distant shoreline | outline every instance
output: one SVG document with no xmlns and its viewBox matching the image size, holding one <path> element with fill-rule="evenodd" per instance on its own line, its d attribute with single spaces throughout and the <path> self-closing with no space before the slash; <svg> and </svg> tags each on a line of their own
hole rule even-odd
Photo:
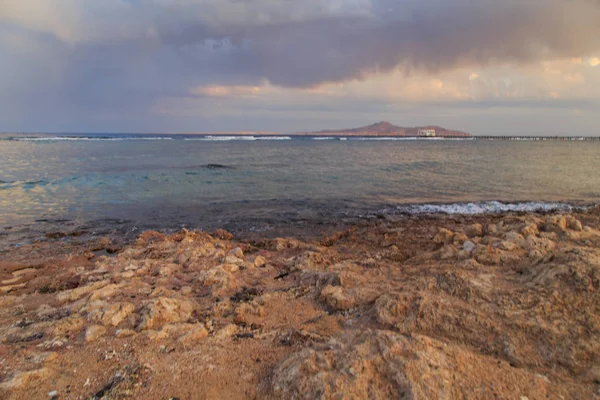
<svg viewBox="0 0 600 400">
<path fill-rule="evenodd" d="M 557 135 L 553 136 L 527 135 L 482 135 L 460 136 L 449 135 L 432 137 L 413 135 L 389 134 L 367 134 L 345 133 L 296 133 L 274 132 L 205 132 L 185 133 L 181 132 L 147 133 L 54 133 L 29 132 L 5 132 L 0 134 L 0 140 L 9 140 L 14 137 L 18 140 L 30 138 L 45 138 L 49 137 L 64 138 L 101 138 L 146 136 L 147 137 L 167 136 L 173 139 L 189 137 L 202 137 L 206 138 L 215 137 L 249 138 L 256 137 L 317 138 L 324 138 L 357 140 L 362 138 L 383 140 L 387 139 L 428 140 L 432 141 L 448 139 L 453 140 L 476 140 L 499 141 L 600 141 L 600 136 L 569 136 Z"/>
</svg>

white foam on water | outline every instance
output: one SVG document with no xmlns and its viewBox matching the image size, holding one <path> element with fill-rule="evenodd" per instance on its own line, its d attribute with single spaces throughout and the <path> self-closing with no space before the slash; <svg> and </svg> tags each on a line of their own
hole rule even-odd
<svg viewBox="0 0 600 400">
<path fill-rule="evenodd" d="M 357 141 L 409 141 L 416 140 L 419 138 L 411 137 L 351 137 L 350 140 Z"/>
<path fill-rule="evenodd" d="M 12 140 L 19 141 L 143 141 L 166 140 L 171 140 L 174 138 L 168 137 L 116 137 L 112 138 L 104 137 L 29 137 L 25 138 L 12 138 Z"/>
<path fill-rule="evenodd" d="M 497 201 L 489 201 L 487 202 L 475 202 L 463 203 L 441 204 L 427 204 L 415 205 L 397 206 L 396 210 L 404 213 L 415 214 L 459 214 L 468 215 L 489 214 L 511 212 L 538 212 L 569 211 L 585 209 L 585 207 L 575 206 L 570 204 L 550 202 L 532 202 L 510 203 L 504 203 Z"/>
<path fill-rule="evenodd" d="M 440 141 L 459 140 L 457 141 L 473 140 L 473 138 L 457 138 L 435 137 L 350 137 L 349 140 L 366 141 Z"/>
<path fill-rule="evenodd" d="M 514 136 L 516 137 L 490 137 L 478 138 L 479 140 L 496 141 L 560 141 L 564 140 L 571 141 L 583 141 L 590 140 L 591 137 L 580 137 L 570 136 L 557 138 L 553 137 L 534 136 L 530 137 L 520 137 Z"/>
<path fill-rule="evenodd" d="M 270 136 L 266 137 L 256 137 L 257 140 L 289 140 L 293 139 L 289 136 Z"/>
<path fill-rule="evenodd" d="M 199 138 L 187 138 L 183 140 L 194 141 L 228 141 L 241 140 L 252 141 L 257 139 L 253 136 L 205 136 L 207 137 Z"/>
<path fill-rule="evenodd" d="M 350 140 L 365 141 L 427 141 L 442 140 L 445 138 L 436 138 L 432 137 L 428 138 L 412 137 L 351 137 Z"/>
<path fill-rule="evenodd" d="M 238 140 L 243 141 L 268 140 L 266 141 L 273 140 L 289 140 L 293 139 L 289 136 L 258 136 L 260 137 L 254 136 L 244 136 L 246 135 L 240 136 L 213 136 L 209 135 L 204 137 L 198 138 L 186 138 L 183 140 L 190 141 L 236 141 Z"/>
<path fill-rule="evenodd" d="M 326 140 L 335 140 L 338 138 L 334 137 L 313 137 L 312 140 L 319 140 L 317 141 Z"/>
</svg>

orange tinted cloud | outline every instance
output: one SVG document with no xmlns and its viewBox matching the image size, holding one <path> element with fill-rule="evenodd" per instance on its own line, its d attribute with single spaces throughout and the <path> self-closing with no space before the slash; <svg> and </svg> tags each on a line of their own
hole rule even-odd
<svg viewBox="0 0 600 400">
<path fill-rule="evenodd" d="M 257 86 L 238 86 L 216 85 L 208 85 L 206 86 L 200 86 L 196 87 L 191 90 L 191 94 L 200 96 L 213 97 L 255 97 L 261 92 L 261 88 Z"/>
</svg>

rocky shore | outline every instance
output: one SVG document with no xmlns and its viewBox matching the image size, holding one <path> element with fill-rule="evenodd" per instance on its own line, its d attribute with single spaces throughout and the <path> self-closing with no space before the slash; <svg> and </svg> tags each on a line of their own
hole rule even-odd
<svg viewBox="0 0 600 400">
<path fill-rule="evenodd" d="M 104 237 L 75 244 L 52 240 L 15 248 L 0 255 L 0 399 L 412 399 L 600 399 L 600 209 L 571 214 L 511 214 L 487 216 L 403 217 L 364 222 L 344 231 L 312 241 L 289 238 L 247 240 L 221 230 L 212 233 L 185 231 L 168 235 L 153 231 L 143 232 L 135 242 L 123 246 Z"/>
</svg>

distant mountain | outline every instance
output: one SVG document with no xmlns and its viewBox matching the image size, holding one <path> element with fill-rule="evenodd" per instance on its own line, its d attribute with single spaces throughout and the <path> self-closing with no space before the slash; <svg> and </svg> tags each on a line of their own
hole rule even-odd
<svg viewBox="0 0 600 400">
<path fill-rule="evenodd" d="M 437 137 L 472 137 L 471 134 L 461 131 L 451 130 L 437 126 L 428 126 L 407 128 L 397 126 L 385 121 L 384 121 L 367 126 L 358 128 L 335 130 L 328 130 L 306 133 L 303 134 L 309 135 L 322 136 L 326 135 L 337 136 L 377 136 L 400 137 L 413 137 L 420 136 L 418 131 L 428 129 L 434 129 Z"/>
</svg>

